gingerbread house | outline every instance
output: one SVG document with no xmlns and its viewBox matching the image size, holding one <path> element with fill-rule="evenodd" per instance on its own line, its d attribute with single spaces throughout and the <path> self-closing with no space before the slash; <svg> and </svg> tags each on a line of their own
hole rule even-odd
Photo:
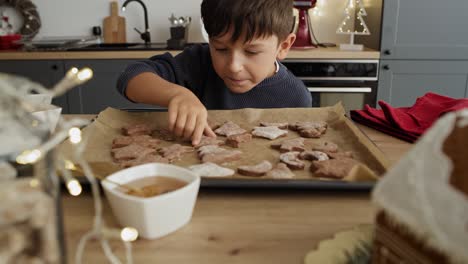
<svg viewBox="0 0 468 264">
<path fill-rule="evenodd" d="M 376 186 L 372 194 L 372 198 L 379 208 L 376 219 L 372 263 L 468 263 L 468 109 L 453 113 L 447 114 L 438 120 L 434 125 L 400 162 L 391 169 Z"/>
</svg>

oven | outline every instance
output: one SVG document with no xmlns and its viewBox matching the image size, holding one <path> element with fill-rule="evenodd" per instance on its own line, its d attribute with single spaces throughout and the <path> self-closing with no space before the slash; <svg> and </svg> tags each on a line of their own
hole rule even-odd
<svg viewBox="0 0 468 264">
<path fill-rule="evenodd" d="M 320 107 L 333 105 L 340 101 L 342 102 L 347 112 L 356 109 L 363 109 L 365 104 L 375 107 L 377 98 L 378 74 L 379 60 L 336 60 L 328 59 L 324 60 L 314 59 L 287 59 L 281 62 L 296 76 L 303 81 L 312 95 L 313 107 Z"/>
</svg>

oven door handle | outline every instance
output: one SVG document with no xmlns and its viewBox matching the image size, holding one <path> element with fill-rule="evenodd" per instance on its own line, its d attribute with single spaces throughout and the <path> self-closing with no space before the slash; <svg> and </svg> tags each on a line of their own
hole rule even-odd
<svg viewBox="0 0 468 264">
<path fill-rule="evenodd" d="M 335 92 L 346 93 L 370 93 L 372 92 L 372 88 L 370 87 L 307 87 L 307 89 L 311 92 L 320 92 L 327 93 L 327 92 L 331 93 Z"/>
</svg>

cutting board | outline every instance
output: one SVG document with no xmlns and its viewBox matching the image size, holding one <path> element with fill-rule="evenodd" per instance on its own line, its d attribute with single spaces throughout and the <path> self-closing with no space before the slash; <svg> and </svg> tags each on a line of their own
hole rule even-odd
<svg viewBox="0 0 468 264">
<path fill-rule="evenodd" d="M 118 15 L 118 2 L 115 1 L 110 3 L 111 9 L 111 15 L 104 18 L 103 23 L 103 35 L 105 43 L 126 43 L 126 25 L 125 18 Z"/>
</svg>

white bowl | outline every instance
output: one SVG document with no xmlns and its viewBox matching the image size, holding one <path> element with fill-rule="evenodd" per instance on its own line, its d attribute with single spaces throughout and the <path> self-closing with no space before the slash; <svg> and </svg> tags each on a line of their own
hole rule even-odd
<svg viewBox="0 0 468 264">
<path fill-rule="evenodd" d="M 60 115 L 62 110 L 62 108 L 52 105 L 43 105 L 42 107 L 33 112 L 32 111 L 32 115 L 40 121 L 47 125 L 51 133 L 54 132 L 55 129 L 59 120 Z"/>
<path fill-rule="evenodd" d="M 28 94 L 24 96 L 24 99 L 29 102 L 38 105 L 50 105 L 52 101 L 52 95 L 50 94 Z"/>
<path fill-rule="evenodd" d="M 60 116 L 62 108 L 51 104 L 52 100 L 52 94 L 28 94 L 24 96 L 24 100 L 30 103 L 35 105 L 35 108 L 31 114 L 41 122 L 46 124 L 49 128 L 50 132 L 54 132 Z"/>
<path fill-rule="evenodd" d="M 161 176 L 172 177 L 189 183 L 183 187 L 167 193 L 147 198 L 143 198 L 126 194 L 116 185 L 105 180 L 101 182 L 106 196 L 109 201 L 112 210 L 120 225 L 125 226 L 133 227 L 137 229 L 141 237 L 148 239 L 155 239 L 166 235 L 179 229 L 190 221 L 195 204 L 200 184 L 200 177 L 187 169 L 173 165 L 158 163 L 151 163 L 133 167 L 119 171 L 107 177 L 111 180 L 120 183 L 127 183 L 142 178 L 150 176 Z"/>
</svg>

